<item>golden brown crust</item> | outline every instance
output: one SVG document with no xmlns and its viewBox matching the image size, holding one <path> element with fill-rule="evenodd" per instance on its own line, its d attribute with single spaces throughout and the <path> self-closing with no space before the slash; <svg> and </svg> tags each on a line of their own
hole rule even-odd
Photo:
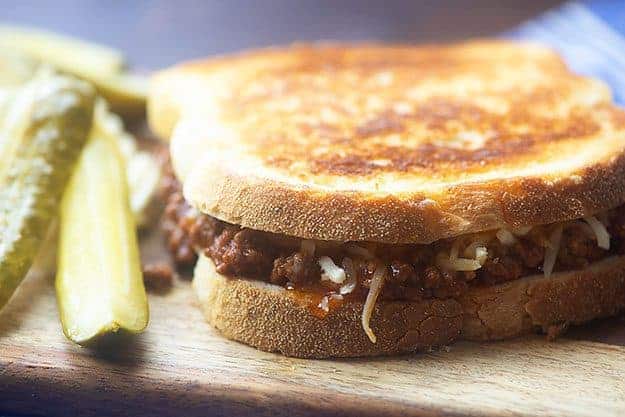
<svg viewBox="0 0 625 417">
<path fill-rule="evenodd" d="M 555 182 L 546 179 L 514 178 L 506 180 L 496 180 L 480 184 L 465 184 L 450 186 L 435 200 L 429 196 L 374 195 L 358 192 L 345 192 L 329 193 L 291 187 L 264 179 L 240 176 L 228 170 L 206 169 L 201 176 L 195 177 L 185 184 L 185 198 L 201 211 L 228 222 L 259 230 L 313 239 L 341 241 L 372 241 L 386 243 L 429 243 L 444 238 L 503 227 L 517 228 L 580 218 L 621 204 L 625 195 L 625 153 L 608 163 L 595 165 L 574 173 L 571 177 Z"/>
<path fill-rule="evenodd" d="M 584 323 L 593 319 L 613 315 L 625 307 L 625 256 L 615 256 L 598 262 L 583 270 L 554 274 L 550 279 L 539 276 L 528 277 L 497 286 L 472 289 L 461 301 L 464 311 L 463 338 L 471 340 L 493 340 L 509 338 L 536 330 L 542 330 L 546 332 L 553 326 Z"/>
<path fill-rule="evenodd" d="M 194 286 L 207 321 L 227 337 L 266 351 L 279 352 L 289 356 L 310 358 L 349 357 L 396 354 L 424 350 L 434 346 L 447 345 L 458 336 L 462 323 L 460 305 L 454 300 L 435 300 L 422 303 L 397 302 L 377 303 L 370 325 L 379 339 L 374 345 L 363 331 L 360 319 L 363 306 L 362 302 L 345 303 L 322 319 L 313 315 L 306 301 L 279 287 L 244 279 L 229 279 L 216 273 L 212 262 L 201 256 L 195 271 Z"/>
<path fill-rule="evenodd" d="M 313 358 L 385 355 L 426 350 L 432 347 L 446 345 L 457 339 L 480 340 L 497 340 L 510 338 L 540 330 L 547 332 L 556 327 L 561 328 L 571 323 L 578 324 L 600 317 L 612 315 L 625 308 L 625 255 L 600 261 L 585 270 L 556 274 L 548 279 L 541 276 L 529 277 L 501 285 L 473 289 L 458 302 L 453 300 L 430 300 L 417 303 L 403 302 L 377 302 L 372 321 L 372 327 L 379 341 L 375 344 L 371 343 L 363 331 L 360 319 L 363 303 L 347 302 L 323 319 L 316 317 L 308 307 L 306 301 L 279 287 L 244 279 L 230 279 L 216 273 L 212 261 L 202 256 L 195 270 L 194 285 L 207 321 L 227 337 L 267 351 L 280 352 L 289 356 Z"/>
<path fill-rule="evenodd" d="M 473 42 L 449 46 L 425 47 L 365 45 L 319 45 L 270 50 L 185 64 L 156 76 L 150 100 L 150 123 L 161 134 L 168 135 L 177 123 L 171 149 L 174 168 L 183 181 L 186 198 L 201 210 L 220 219 L 255 229 L 301 237 L 342 241 L 364 240 L 394 243 L 426 243 L 450 236 L 501 227 L 516 227 L 567 220 L 619 205 L 625 198 L 625 156 L 622 138 L 625 133 L 625 113 L 612 105 L 609 92 L 603 83 L 571 74 L 556 54 L 543 48 L 500 42 Z"/>
</svg>

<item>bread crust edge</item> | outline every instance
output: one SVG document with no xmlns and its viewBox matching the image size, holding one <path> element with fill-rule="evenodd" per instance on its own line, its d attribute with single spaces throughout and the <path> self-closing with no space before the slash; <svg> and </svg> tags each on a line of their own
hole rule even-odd
<svg viewBox="0 0 625 417">
<path fill-rule="evenodd" d="M 583 323 L 596 318 L 613 315 L 625 308 L 625 256 L 616 256 L 600 261 L 583 270 L 554 274 L 550 279 L 539 276 L 528 277 L 500 285 L 473 289 L 459 300 L 427 300 L 420 302 L 378 302 L 370 323 L 379 341 L 371 343 L 363 331 L 360 319 L 363 302 L 345 302 L 322 319 L 314 315 L 308 305 L 308 300 L 276 286 L 252 280 L 228 278 L 216 273 L 211 260 L 201 256 L 195 271 L 194 286 L 200 305 L 208 322 L 228 338 L 250 345 L 264 351 L 279 352 L 288 356 L 308 358 L 353 357 L 388 355 L 428 350 L 432 348 L 447 345 L 457 340 L 485 341 L 507 339 L 538 331 L 549 331 L 550 327 Z"/>
<path fill-rule="evenodd" d="M 342 241 L 372 241 L 384 243 L 429 243 L 444 238 L 499 228 L 517 228 L 576 219 L 618 206 L 625 200 L 625 152 L 612 159 L 585 168 L 559 180 L 540 178 L 510 178 L 480 183 L 460 184 L 448 187 L 434 199 L 420 194 L 397 195 L 331 190 L 319 190 L 309 187 L 299 187 L 265 178 L 238 175 L 219 163 L 184 181 L 184 197 L 200 211 L 227 222 L 258 230 L 311 239 Z"/>
</svg>

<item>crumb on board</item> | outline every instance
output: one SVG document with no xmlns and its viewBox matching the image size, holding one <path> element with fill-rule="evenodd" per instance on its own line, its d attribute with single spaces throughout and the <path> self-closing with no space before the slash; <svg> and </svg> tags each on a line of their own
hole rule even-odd
<svg viewBox="0 0 625 417">
<path fill-rule="evenodd" d="M 167 263 L 161 262 L 159 263 L 150 263 L 143 265 L 143 274 L 145 286 L 148 291 L 161 292 L 169 291 L 173 284 L 173 268 Z"/>
</svg>

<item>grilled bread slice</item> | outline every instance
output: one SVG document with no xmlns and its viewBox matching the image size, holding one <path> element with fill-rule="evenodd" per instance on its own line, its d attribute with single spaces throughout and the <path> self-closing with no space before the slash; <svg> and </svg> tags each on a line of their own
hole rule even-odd
<svg viewBox="0 0 625 417">
<path fill-rule="evenodd" d="M 548 331 L 563 325 L 584 323 L 595 318 L 610 316 L 625 308 L 625 256 L 611 257 L 596 263 L 583 270 L 557 273 L 548 278 L 541 275 L 527 277 L 500 285 L 473 288 L 460 299 L 436 299 L 417 302 L 401 301 L 377 301 L 370 324 L 379 338 L 377 343 L 371 343 L 362 328 L 360 318 L 364 302 L 347 300 L 322 319 L 314 314 L 309 300 L 295 292 L 259 281 L 227 278 L 217 273 L 211 259 L 201 256 L 196 267 L 193 282 L 200 305 L 208 322 L 228 337 L 266 351 L 279 352 L 289 356 L 309 358 L 350 357 L 393 354 L 427 350 L 433 347 L 446 345 L 456 340 L 499 340 L 539 331 Z"/>
<path fill-rule="evenodd" d="M 602 82 L 572 74 L 556 54 L 540 46 L 493 41 L 476 41 L 450 46 L 300 45 L 188 63 L 163 72 L 153 78 L 148 120 L 160 136 L 173 135 L 171 150 L 175 171 L 184 183 L 185 197 L 200 210 L 215 217 L 250 228 L 302 237 L 328 240 L 427 243 L 446 237 L 501 227 L 516 228 L 577 218 L 615 206 L 625 200 L 625 112 L 612 105 L 609 90 Z"/>
</svg>

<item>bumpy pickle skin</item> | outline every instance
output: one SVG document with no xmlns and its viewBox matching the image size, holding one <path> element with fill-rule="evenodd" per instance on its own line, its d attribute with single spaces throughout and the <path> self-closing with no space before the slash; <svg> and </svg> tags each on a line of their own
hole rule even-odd
<svg viewBox="0 0 625 417">
<path fill-rule="evenodd" d="M 42 70 L 35 75 L 33 79 L 17 91 L 2 119 L 2 128 L 0 132 L 0 309 L 6 304 L 28 271 L 45 237 L 51 222 L 58 212 L 58 205 L 74 165 L 85 143 L 91 126 L 95 95 L 93 89 L 85 83 L 71 77 L 59 75 L 49 70 Z"/>
<path fill-rule="evenodd" d="M 147 300 L 140 265 L 138 242 L 133 216 L 130 208 L 124 163 L 116 139 L 108 136 L 96 117 L 93 130 L 63 197 L 60 214 L 60 236 L 57 261 L 56 292 L 63 330 L 67 338 L 80 345 L 87 346 L 94 345 L 116 333 L 139 333 L 147 327 L 149 315 Z"/>
</svg>

